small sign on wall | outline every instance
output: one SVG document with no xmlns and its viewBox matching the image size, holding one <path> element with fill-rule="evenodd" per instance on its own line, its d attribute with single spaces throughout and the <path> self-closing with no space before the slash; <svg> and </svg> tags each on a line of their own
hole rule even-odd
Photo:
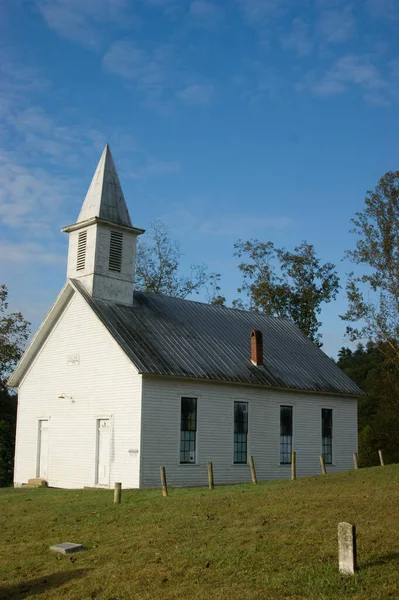
<svg viewBox="0 0 399 600">
<path fill-rule="evenodd" d="M 79 354 L 75 354 L 73 355 L 68 355 L 67 360 L 67 365 L 70 366 L 75 366 L 80 364 L 80 356 Z"/>
</svg>

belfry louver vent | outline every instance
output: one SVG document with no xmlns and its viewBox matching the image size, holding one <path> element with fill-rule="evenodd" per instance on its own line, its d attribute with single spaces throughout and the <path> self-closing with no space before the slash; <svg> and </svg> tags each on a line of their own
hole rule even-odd
<svg viewBox="0 0 399 600">
<path fill-rule="evenodd" d="M 109 270 L 116 272 L 121 272 L 122 260 L 122 254 L 123 236 L 122 232 L 112 231 L 110 233 L 110 241 L 109 264 Z"/>
<path fill-rule="evenodd" d="M 87 241 L 87 230 L 79 231 L 78 239 L 77 260 L 77 264 L 76 271 L 85 270 L 86 247 Z"/>
</svg>

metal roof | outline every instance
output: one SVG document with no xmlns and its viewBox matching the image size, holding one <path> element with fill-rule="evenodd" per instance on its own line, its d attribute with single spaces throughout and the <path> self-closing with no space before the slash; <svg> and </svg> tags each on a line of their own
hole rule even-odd
<svg viewBox="0 0 399 600">
<path fill-rule="evenodd" d="M 260 313 L 239 310 L 142 292 L 134 292 L 134 303 L 133 307 L 102 301 L 91 297 L 85 289 L 77 280 L 73 280 L 74 284 L 112 335 L 141 373 L 227 382 L 346 395 L 359 395 L 364 392 L 328 357 L 309 340 L 299 329 L 286 319 L 270 317 Z M 254 366 L 251 361 L 250 334 L 253 327 L 263 332 L 264 356 L 264 366 Z"/>
</svg>

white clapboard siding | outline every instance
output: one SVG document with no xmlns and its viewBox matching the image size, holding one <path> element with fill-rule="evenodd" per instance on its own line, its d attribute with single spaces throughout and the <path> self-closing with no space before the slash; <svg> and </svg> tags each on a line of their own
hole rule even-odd
<svg viewBox="0 0 399 600">
<path fill-rule="evenodd" d="M 233 465 L 233 401 L 249 401 L 249 437 L 248 454 L 254 456 L 258 480 L 278 479 L 290 477 L 290 465 L 280 465 L 279 451 L 280 405 L 293 405 L 294 450 L 297 454 L 297 476 L 320 474 L 321 434 L 321 408 L 333 408 L 333 465 L 326 465 L 329 472 L 351 469 L 353 452 L 357 450 L 357 399 L 324 395 L 277 391 L 244 386 L 175 380 L 145 376 L 143 383 L 141 458 L 141 487 L 151 487 L 159 485 L 159 465 L 165 465 L 168 483 L 172 486 L 186 486 L 207 485 L 207 461 L 213 461 L 215 483 L 230 483 L 251 481 L 248 465 Z M 182 395 L 197 397 L 197 465 L 179 465 L 180 417 L 180 403 Z"/>
<path fill-rule="evenodd" d="M 141 421 L 141 377 L 131 362 L 79 294 L 75 293 L 25 377 L 19 389 L 15 474 L 15 484 L 20 485 L 36 475 L 38 448 L 39 419 L 49 419 L 49 433 L 48 482 L 51 487 L 77 488 L 96 485 L 96 426 L 98 418 L 109 418 L 111 426 L 110 445 L 110 469 L 109 486 L 113 485 L 115 481 L 122 482 L 123 487 L 140 487 L 139 460 Z M 73 397 L 74 402 L 69 398 L 58 398 L 62 394 Z"/>
</svg>

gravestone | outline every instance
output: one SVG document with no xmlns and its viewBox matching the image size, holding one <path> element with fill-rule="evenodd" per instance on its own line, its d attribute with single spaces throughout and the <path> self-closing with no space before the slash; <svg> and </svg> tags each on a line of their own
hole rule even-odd
<svg viewBox="0 0 399 600">
<path fill-rule="evenodd" d="M 62 553 L 63 554 L 68 554 L 81 551 L 84 549 L 83 545 L 74 543 L 66 542 L 51 546 L 50 545 L 50 550 Z"/>
<path fill-rule="evenodd" d="M 339 557 L 339 570 L 342 574 L 353 575 L 357 567 L 356 562 L 357 558 L 356 553 L 356 526 L 346 522 L 342 522 L 338 524 L 338 535 Z"/>
</svg>

